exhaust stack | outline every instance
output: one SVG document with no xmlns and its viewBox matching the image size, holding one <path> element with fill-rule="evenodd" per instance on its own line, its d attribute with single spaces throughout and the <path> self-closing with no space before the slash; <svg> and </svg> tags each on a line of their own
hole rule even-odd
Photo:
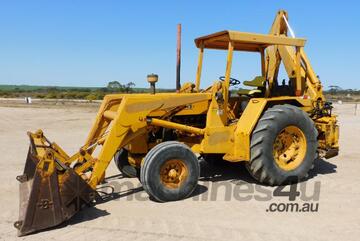
<svg viewBox="0 0 360 241">
<path fill-rule="evenodd" d="M 181 24 L 178 24 L 177 27 L 177 48 L 176 52 L 177 56 L 176 61 L 176 88 L 177 92 L 179 92 L 181 88 L 180 77 L 181 59 Z"/>
</svg>

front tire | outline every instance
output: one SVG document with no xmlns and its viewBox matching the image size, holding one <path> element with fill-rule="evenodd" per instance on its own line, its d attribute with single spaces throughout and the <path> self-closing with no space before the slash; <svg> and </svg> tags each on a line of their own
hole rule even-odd
<svg viewBox="0 0 360 241">
<path fill-rule="evenodd" d="M 129 152 L 125 149 L 123 148 L 119 150 L 116 153 L 114 157 L 114 161 L 119 171 L 126 177 L 132 178 L 140 176 L 139 175 L 139 168 L 138 168 L 134 166 L 129 163 Z"/>
<path fill-rule="evenodd" d="M 198 160 L 196 156 L 189 147 L 181 143 L 174 141 L 167 141 L 159 144 L 152 149 L 145 157 L 143 165 L 140 172 L 140 179 L 144 189 L 148 194 L 158 201 L 162 202 L 179 200 L 188 197 L 193 192 L 197 185 L 200 172 Z"/>
<path fill-rule="evenodd" d="M 312 168 L 313 163 L 317 156 L 317 131 L 312 120 L 309 118 L 308 114 L 299 108 L 291 105 L 286 104 L 284 105 L 276 105 L 266 110 L 260 119 L 252 134 L 250 152 L 251 150 L 251 159 L 247 164 L 247 168 L 252 176 L 261 183 L 272 185 L 279 185 L 287 183 L 291 183 L 302 179 L 307 176 L 308 171 Z"/>
</svg>

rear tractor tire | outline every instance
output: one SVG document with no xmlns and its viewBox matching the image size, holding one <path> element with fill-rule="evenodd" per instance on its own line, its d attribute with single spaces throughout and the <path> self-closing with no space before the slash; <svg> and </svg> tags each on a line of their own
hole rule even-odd
<svg viewBox="0 0 360 241">
<path fill-rule="evenodd" d="M 196 156 L 189 147 L 176 141 L 168 141 L 159 144 L 150 150 L 145 157 L 140 173 L 140 180 L 145 191 L 152 197 L 159 202 L 174 201 L 183 199 L 189 196 L 193 192 L 197 185 L 200 172 L 198 160 Z"/>
<path fill-rule="evenodd" d="M 266 110 L 252 133 L 250 151 L 250 160 L 247 164 L 247 168 L 252 176 L 261 183 L 272 185 L 280 185 L 295 182 L 307 177 L 308 171 L 312 168 L 313 163 L 317 156 L 317 131 L 312 121 L 306 112 L 297 107 L 286 104 L 284 105 L 276 105 Z"/>
</svg>

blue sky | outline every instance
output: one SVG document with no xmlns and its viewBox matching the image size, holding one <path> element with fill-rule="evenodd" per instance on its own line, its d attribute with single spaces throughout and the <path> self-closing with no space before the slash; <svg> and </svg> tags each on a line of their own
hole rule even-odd
<svg viewBox="0 0 360 241">
<path fill-rule="evenodd" d="M 317 74 L 321 77 L 324 86 L 339 85 L 344 88 L 360 88 L 360 78 L 358 73 L 360 66 L 358 45 L 360 41 L 360 3 L 356 1 L 273 1 L 269 0 L 247 1 L 154 1 L 93 1 L 89 0 L 85 1 L 36 1 L 0 0 L 0 84 L 60 85 L 65 86 L 105 86 L 109 80 L 117 80 L 123 83 L 131 81 L 138 87 L 147 87 L 146 74 L 157 73 L 159 77 L 158 87 L 175 88 L 176 34 L 176 23 L 182 23 L 183 32 L 182 39 L 182 82 L 194 80 L 198 53 L 193 41 L 196 37 L 218 31 L 228 29 L 250 32 L 267 33 L 277 10 L 286 9 L 289 14 L 289 22 L 298 37 L 305 37 L 308 41 L 305 49 Z M 243 81 L 260 74 L 259 55 L 251 53 L 236 53 L 232 76 Z M 209 85 L 224 73 L 226 53 L 211 51 L 205 54 L 202 86 Z"/>
</svg>

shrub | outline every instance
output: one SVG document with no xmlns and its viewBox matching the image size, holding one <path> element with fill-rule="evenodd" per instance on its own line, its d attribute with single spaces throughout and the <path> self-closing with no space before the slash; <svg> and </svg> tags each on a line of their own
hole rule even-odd
<svg viewBox="0 0 360 241">
<path fill-rule="evenodd" d="M 57 94 L 55 92 L 51 92 L 47 94 L 46 94 L 45 98 L 50 99 L 56 99 L 57 98 Z"/>
<path fill-rule="evenodd" d="M 88 95 L 84 98 L 87 100 L 92 101 L 97 99 L 99 97 L 95 94 L 93 93 Z"/>
</svg>

